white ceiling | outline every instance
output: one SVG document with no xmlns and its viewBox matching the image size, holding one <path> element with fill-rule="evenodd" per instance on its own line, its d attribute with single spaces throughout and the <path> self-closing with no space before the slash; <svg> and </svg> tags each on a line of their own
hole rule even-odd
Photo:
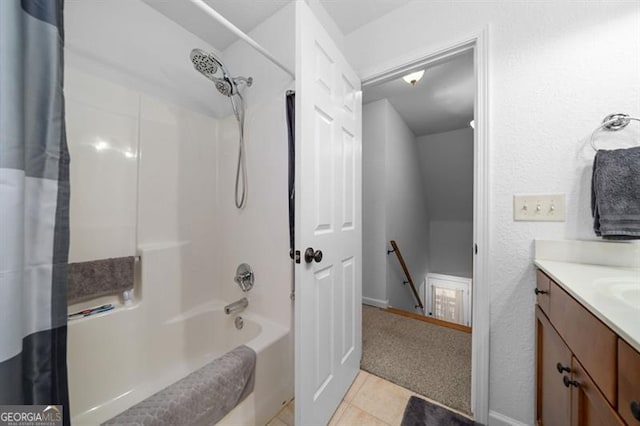
<svg viewBox="0 0 640 426">
<path fill-rule="evenodd" d="M 220 24 L 201 12 L 198 7 L 187 1 L 165 0 L 142 0 L 156 10 L 221 51 L 225 49 L 238 38 Z M 293 0 L 205 0 L 206 3 L 244 32 L 247 33 L 287 4 Z"/>
<path fill-rule="evenodd" d="M 473 52 L 469 51 L 448 61 L 426 69 L 424 76 L 414 87 L 400 78 L 365 89 L 363 93 L 363 104 L 386 98 L 394 107 L 412 131 L 417 136 L 444 132 L 467 127 L 474 114 L 474 95 L 475 91 L 473 63 Z"/>
<path fill-rule="evenodd" d="M 142 0 L 156 10 L 215 47 L 220 51 L 224 50 L 238 38 L 221 25 L 199 11 L 197 7 L 185 0 Z M 340 29 L 345 35 L 370 22 L 409 2 L 411 0 L 319 0 Z M 240 29 L 247 33 L 287 4 L 294 0 L 205 0 L 205 2 Z"/>
<path fill-rule="evenodd" d="M 413 88 L 399 78 L 364 90 L 364 103 L 380 99 L 387 98 L 404 119 L 416 136 L 442 132 L 465 127 L 473 117 L 474 86 L 473 81 L 473 58 L 471 52 L 444 63 L 429 68 L 422 80 Z M 188 0 L 141 0 L 145 3 L 221 52 L 238 39 L 221 25 L 203 13 Z M 409 0 L 319 0 L 342 32 L 347 34 L 409 2 Z M 239 28 L 247 33 L 286 5 L 298 0 L 204 0 L 212 7 Z"/>
<path fill-rule="evenodd" d="M 408 3 L 411 0 L 319 0 L 345 36 L 348 34 L 366 24 L 374 20 L 379 18 L 395 9 Z"/>
</svg>

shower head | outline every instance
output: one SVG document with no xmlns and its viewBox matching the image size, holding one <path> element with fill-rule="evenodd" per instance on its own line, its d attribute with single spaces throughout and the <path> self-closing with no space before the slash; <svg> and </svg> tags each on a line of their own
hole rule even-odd
<svg viewBox="0 0 640 426">
<path fill-rule="evenodd" d="M 217 77 L 214 81 L 217 89 L 222 95 L 229 97 L 233 94 L 234 94 L 234 88 L 231 82 L 226 77 L 222 79 L 217 79 Z"/>
<path fill-rule="evenodd" d="M 217 72 L 218 68 L 222 68 L 224 73 L 224 68 L 221 62 L 212 54 L 206 52 L 200 49 L 193 49 L 190 54 L 190 58 L 193 65 L 196 70 L 201 73 L 206 75 L 207 74 L 213 75 Z"/>
<path fill-rule="evenodd" d="M 214 54 L 196 48 L 191 50 L 190 57 L 191 61 L 195 69 L 209 80 L 213 81 L 218 91 L 223 95 L 229 98 L 239 129 L 239 143 L 238 164 L 236 172 L 235 195 L 235 206 L 240 209 L 243 208 L 246 202 L 247 180 L 246 165 L 244 151 L 244 124 L 245 110 L 244 99 L 240 89 L 244 86 L 248 87 L 252 85 L 253 81 L 251 77 L 247 78 L 243 77 L 232 77 L 224 65 Z M 223 74 L 219 77 L 216 77 L 219 68 Z"/>
<path fill-rule="evenodd" d="M 196 48 L 191 51 L 190 56 L 191 61 L 195 69 L 203 75 L 215 83 L 217 90 L 223 95 L 229 97 L 238 93 L 238 84 L 244 84 L 251 87 L 252 81 L 252 77 L 246 78 L 242 77 L 232 78 L 223 63 L 213 54 Z M 220 78 L 215 76 L 219 68 L 223 72 Z"/>
</svg>

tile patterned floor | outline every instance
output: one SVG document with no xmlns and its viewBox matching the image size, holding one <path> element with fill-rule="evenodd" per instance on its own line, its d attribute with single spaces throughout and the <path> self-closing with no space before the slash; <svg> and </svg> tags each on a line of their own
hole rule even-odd
<svg viewBox="0 0 640 426">
<path fill-rule="evenodd" d="M 415 395 L 424 399 L 429 399 L 383 379 L 361 370 L 330 421 L 328 426 L 400 426 L 405 407 L 410 397 Z M 274 419 L 269 422 L 267 426 L 294 426 L 294 400 L 283 408 Z M 436 402 L 429 400 L 435 404 L 442 405 Z"/>
</svg>

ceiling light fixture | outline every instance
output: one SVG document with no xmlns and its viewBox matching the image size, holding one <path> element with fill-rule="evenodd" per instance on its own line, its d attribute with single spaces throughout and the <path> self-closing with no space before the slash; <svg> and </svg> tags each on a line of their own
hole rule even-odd
<svg viewBox="0 0 640 426">
<path fill-rule="evenodd" d="M 424 70 L 420 70 L 409 74 L 402 77 L 404 81 L 413 86 L 415 86 L 418 81 L 423 77 L 425 71 Z"/>
</svg>

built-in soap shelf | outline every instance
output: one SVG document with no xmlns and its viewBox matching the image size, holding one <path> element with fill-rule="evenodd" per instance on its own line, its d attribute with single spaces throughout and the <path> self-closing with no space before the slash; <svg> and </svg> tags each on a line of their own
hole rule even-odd
<svg viewBox="0 0 640 426">
<path fill-rule="evenodd" d="M 68 321 L 73 322 L 106 316 L 119 311 L 134 309 L 140 304 L 140 299 L 136 297 L 134 291 L 132 290 L 124 293 L 130 293 L 129 296 L 123 295 L 109 295 L 73 304 L 68 307 Z M 98 308 L 104 308 L 96 312 L 96 310 L 88 315 L 73 315 L 83 312 L 87 312 Z"/>
</svg>

